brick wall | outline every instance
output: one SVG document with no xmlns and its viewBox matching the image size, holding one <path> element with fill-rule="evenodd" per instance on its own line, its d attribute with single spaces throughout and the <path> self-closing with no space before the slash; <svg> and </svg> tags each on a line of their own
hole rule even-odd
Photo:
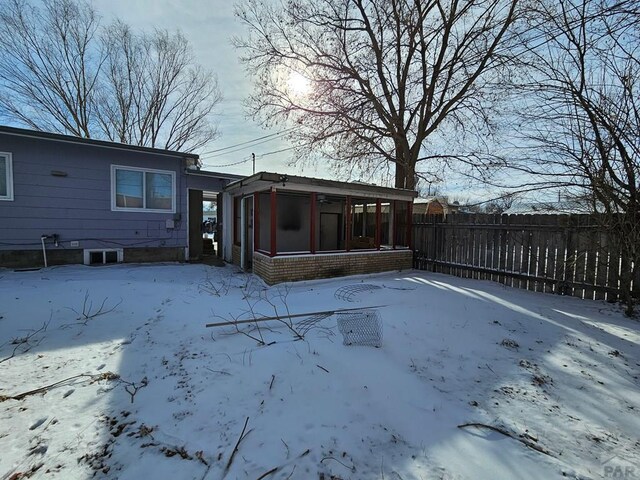
<svg viewBox="0 0 640 480">
<path fill-rule="evenodd" d="M 282 282 L 307 280 L 399 270 L 412 269 L 412 250 L 390 250 L 371 252 L 309 255 L 272 257 L 256 252 L 253 257 L 253 272 L 264 279 L 266 283 L 271 285 Z"/>
<path fill-rule="evenodd" d="M 241 247 L 238 245 L 233 244 L 232 249 L 232 264 L 240 266 L 241 262 Z"/>
</svg>

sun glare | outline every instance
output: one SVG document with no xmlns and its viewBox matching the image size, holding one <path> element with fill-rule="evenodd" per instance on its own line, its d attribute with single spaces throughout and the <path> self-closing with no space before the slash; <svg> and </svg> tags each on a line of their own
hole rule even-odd
<svg viewBox="0 0 640 480">
<path fill-rule="evenodd" d="M 291 93 L 297 96 L 303 96 L 309 93 L 311 89 L 310 81 L 298 72 L 292 72 L 289 77 L 288 82 L 288 86 Z"/>
</svg>

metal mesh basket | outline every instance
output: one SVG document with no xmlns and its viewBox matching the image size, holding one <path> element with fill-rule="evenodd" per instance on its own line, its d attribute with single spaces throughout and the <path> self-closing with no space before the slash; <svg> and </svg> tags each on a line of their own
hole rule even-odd
<svg viewBox="0 0 640 480">
<path fill-rule="evenodd" d="M 351 302 L 355 302 L 358 294 L 375 290 L 382 288 L 378 285 L 368 284 L 356 284 L 354 285 L 349 285 L 341 287 L 334 293 L 335 298 L 346 301 Z"/>
<path fill-rule="evenodd" d="M 359 311 L 341 312 L 336 312 L 338 329 L 343 336 L 343 344 L 348 345 L 371 346 L 378 347 L 382 347 L 382 322 L 377 311 L 373 310 L 357 310 Z"/>
</svg>

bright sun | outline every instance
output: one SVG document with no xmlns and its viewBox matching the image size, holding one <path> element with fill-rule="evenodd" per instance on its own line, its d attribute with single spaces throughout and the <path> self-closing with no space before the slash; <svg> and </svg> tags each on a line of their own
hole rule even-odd
<svg viewBox="0 0 640 480">
<path fill-rule="evenodd" d="M 289 77 L 288 82 L 288 86 L 291 93 L 297 96 L 303 96 L 309 93 L 311 89 L 310 81 L 298 72 L 292 72 Z"/>
</svg>

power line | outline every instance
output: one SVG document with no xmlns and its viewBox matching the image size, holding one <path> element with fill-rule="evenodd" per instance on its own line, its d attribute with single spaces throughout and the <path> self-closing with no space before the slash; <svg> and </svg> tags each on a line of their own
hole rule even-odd
<svg viewBox="0 0 640 480">
<path fill-rule="evenodd" d="M 245 163 L 251 160 L 251 157 L 247 157 L 239 161 L 231 163 L 218 165 L 208 164 L 203 164 L 204 167 L 213 168 L 219 168 L 232 166 L 239 165 L 243 163 Z"/>
<path fill-rule="evenodd" d="M 215 158 L 224 157 L 224 156 L 251 148 L 255 147 L 262 144 L 278 139 L 280 137 L 271 138 L 257 142 L 253 143 L 250 145 L 243 146 L 230 150 L 212 155 L 200 156 L 201 159 L 211 159 Z"/>
<path fill-rule="evenodd" d="M 263 154 L 259 154 L 258 157 L 259 158 L 260 158 L 278 153 L 279 153 L 291 150 L 297 148 L 296 146 L 291 146 L 293 147 L 290 147 L 274 151 L 268 152 Z"/>
<path fill-rule="evenodd" d="M 277 137 L 283 134 L 293 130 L 293 128 L 289 128 L 281 131 L 260 137 L 233 145 L 213 150 L 207 151 L 202 153 L 201 156 L 221 152 L 227 150 L 234 149 L 238 147 L 246 145 L 251 144 L 258 141 L 268 139 L 276 139 L 270 137 Z"/>
</svg>

